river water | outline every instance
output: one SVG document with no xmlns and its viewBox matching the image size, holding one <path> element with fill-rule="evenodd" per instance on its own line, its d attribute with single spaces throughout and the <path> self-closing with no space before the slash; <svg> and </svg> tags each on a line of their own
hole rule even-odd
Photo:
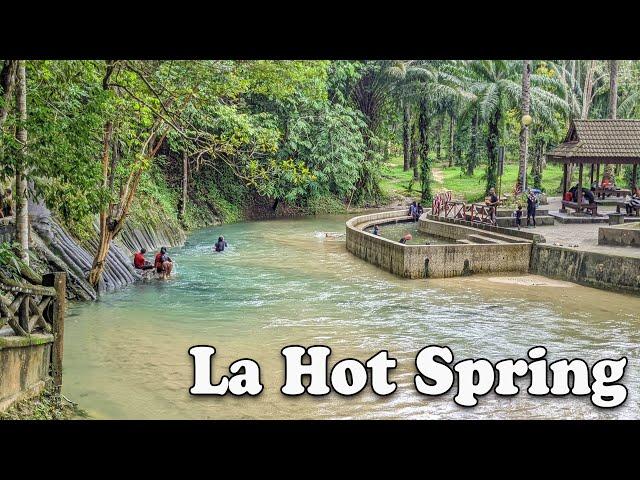
<svg viewBox="0 0 640 480">
<path fill-rule="evenodd" d="M 404 280 L 382 271 L 347 253 L 343 237 L 326 237 L 323 232 L 344 232 L 344 216 L 333 216 L 233 224 L 193 233 L 183 248 L 169 249 L 176 266 L 176 276 L 168 281 L 155 280 L 104 296 L 99 302 L 71 304 L 65 326 L 64 393 L 95 418 L 593 418 L 638 418 L 640 411 L 639 383 L 640 298 L 530 276 L 472 277 L 452 279 Z M 440 397 L 424 397 L 415 391 L 415 357 L 419 349 L 432 344 L 450 346 L 457 360 L 482 357 L 494 361 L 510 358 L 525 358 L 529 348 L 540 344 L 548 348 L 548 360 L 582 358 L 591 366 L 601 358 L 629 358 L 623 381 L 630 393 L 624 405 L 607 411 L 593 406 L 588 397 L 531 397 L 523 390 L 515 397 L 482 396 L 477 407 L 465 408 L 454 404 L 455 388 Z M 399 364 L 389 375 L 399 386 L 394 394 L 381 398 L 368 389 L 355 396 L 287 397 L 279 392 L 284 380 L 283 347 L 296 344 L 306 346 L 322 344 L 332 348 L 329 365 L 350 356 L 363 362 L 382 349 L 387 351 Z M 263 392 L 255 397 L 198 397 L 188 394 L 193 381 L 193 361 L 187 349 L 200 344 L 215 346 L 214 380 L 227 373 L 229 364 L 240 358 L 252 358 L 260 364 Z M 231 246 L 222 254 L 212 253 L 212 244 L 223 234 Z"/>
</svg>

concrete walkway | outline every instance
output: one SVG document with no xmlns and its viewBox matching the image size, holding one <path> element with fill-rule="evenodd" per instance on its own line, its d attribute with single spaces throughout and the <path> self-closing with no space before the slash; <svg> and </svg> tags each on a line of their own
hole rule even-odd
<svg viewBox="0 0 640 480">
<path fill-rule="evenodd" d="M 632 247 L 622 247 L 598 245 L 598 229 L 602 226 L 606 226 L 608 223 L 600 224 L 589 223 L 579 224 L 561 224 L 556 222 L 553 226 L 542 226 L 529 229 L 523 227 L 523 230 L 537 233 L 545 237 L 547 244 L 575 248 L 578 250 L 590 251 L 599 253 L 631 257 L 640 258 L 640 248 Z M 560 197 L 550 197 L 548 207 L 549 211 L 557 211 L 560 207 Z M 603 209 L 602 213 L 606 213 L 615 211 L 615 207 L 608 207 L 608 209 Z M 526 223 L 525 218 L 522 223 Z"/>
</svg>

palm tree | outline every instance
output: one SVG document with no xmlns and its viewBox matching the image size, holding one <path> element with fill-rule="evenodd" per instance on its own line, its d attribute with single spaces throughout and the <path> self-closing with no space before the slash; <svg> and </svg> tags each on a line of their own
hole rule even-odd
<svg viewBox="0 0 640 480">
<path fill-rule="evenodd" d="M 509 60 L 474 60 L 465 62 L 463 68 L 458 68 L 458 73 L 466 85 L 467 90 L 475 99 L 468 105 L 469 109 L 477 108 L 480 119 L 488 124 L 488 134 L 486 142 L 488 160 L 486 178 L 487 191 L 497 184 L 497 161 L 498 147 L 501 143 L 501 132 L 500 125 L 503 114 L 507 109 L 518 108 L 522 93 L 521 74 L 521 62 Z M 531 110 L 534 118 L 546 120 L 553 118 L 555 112 L 567 110 L 567 104 L 558 93 L 561 87 L 561 83 L 557 78 L 532 73 L 530 90 Z"/>
<path fill-rule="evenodd" d="M 459 81 L 448 73 L 446 68 L 448 61 L 411 60 L 397 62 L 388 69 L 389 73 L 396 78 L 394 89 L 403 106 L 403 141 L 405 165 L 405 170 L 413 166 L 414 180 L 420 180 L 422 200 L 427 201 L 431 200 L 431 193 L 430 186 L 431 178 L 429 154 L 429 133 L 432 114 L 439 113 L 432 107 L 443 103 L 447 99 L 455 98 L 460 95 Z M 418 110 L 417 122 L 411 122 L 411 105 L 416 105 Z"/>
</svg>

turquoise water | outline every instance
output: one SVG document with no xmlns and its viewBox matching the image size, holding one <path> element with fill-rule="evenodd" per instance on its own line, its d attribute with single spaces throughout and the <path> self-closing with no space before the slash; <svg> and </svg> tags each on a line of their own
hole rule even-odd
<svg viewBox="0 0 640 480">
<path fill-rule="evenodd" d="M 98 302 L 71 305 L 65 326 L 64 393 L 95 418 L 586 418 L 638 418 L 638 367 L 640 298 L 544 280 L 539 277 L 473 277 L 444 280 L 403 280 L 380 270 L 346 252 L 344 236 L 326 237 L 324 231 L 344 233 L 344 215 L 235 224 L 193 233 L 184 247 L 168 250 L 176 265 L 176 276 L 167 281 L 154 280 L 105 296 Z M 589 362 L 626 355 L 630 362 L 624 378 L 630 394 L 624 406 L 608 411 L 595 408 L 586 397 L 534 398 L 524 394 L 504 399 L 489 393 L 476 408 L 461 408 L 453 402 L 454 391 L 433 399 L 417 394 L 413 385 L 415 354 L 429 344 L 448 345 L 457 359 L 482 357 L 497 361 L 506 358 L 523 358 L 530 347 L 542 344 L 549 350 L 548 359 L 580 357 Z M 279 392 L 284 380 L 284 362 L 279 350 L 293 344 L 309 346 L 319 344 L 332 347 L 329 365 L 349 356 L 364 361 L 384 348 L 399 362 L 392 374 L 390 379 L 398 383 L 398 391 L 387 397 L 378 397 L 368 389 L 354 397 L 339 396 L 287 398 Z M 258 397 L 245 398 L 189 396 L 193 375 L 189 347 L 202 344 L 215 346 L 214 379 L 228 373 L 228 365 L 241 357 L 258 360 L 265 389 Z M 219 235 L 224 235 L 230 246 L 223 254 L 213 253 L 213 244 Z"/>
<path fill-rule="evenodd" d="M 455 243 L 455 241 L 426 234 L 419 231 L 417 222 L 399 222 L 380 225 L 380 236 L 391 240 L 398 241 L 407 234 L 412 234 L 412 239 L 406 243 L 410 245 L 443 244 L 448 244 Z M 365 229 L 371 233 L 373 232 L 373 226 Z"/>
</svg>

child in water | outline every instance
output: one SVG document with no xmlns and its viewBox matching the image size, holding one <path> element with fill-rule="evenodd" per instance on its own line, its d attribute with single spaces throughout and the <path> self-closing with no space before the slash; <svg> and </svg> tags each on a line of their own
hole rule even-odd
<svg viewBox="0 0 640 480">
<path fill-rule="evenodd" d="M 412 235 L 408 233 L 407 232 L 399 241 L 399 243 L 404 244 L 405 244 L 409 241 L 412 240 Z"/>
</svg>

